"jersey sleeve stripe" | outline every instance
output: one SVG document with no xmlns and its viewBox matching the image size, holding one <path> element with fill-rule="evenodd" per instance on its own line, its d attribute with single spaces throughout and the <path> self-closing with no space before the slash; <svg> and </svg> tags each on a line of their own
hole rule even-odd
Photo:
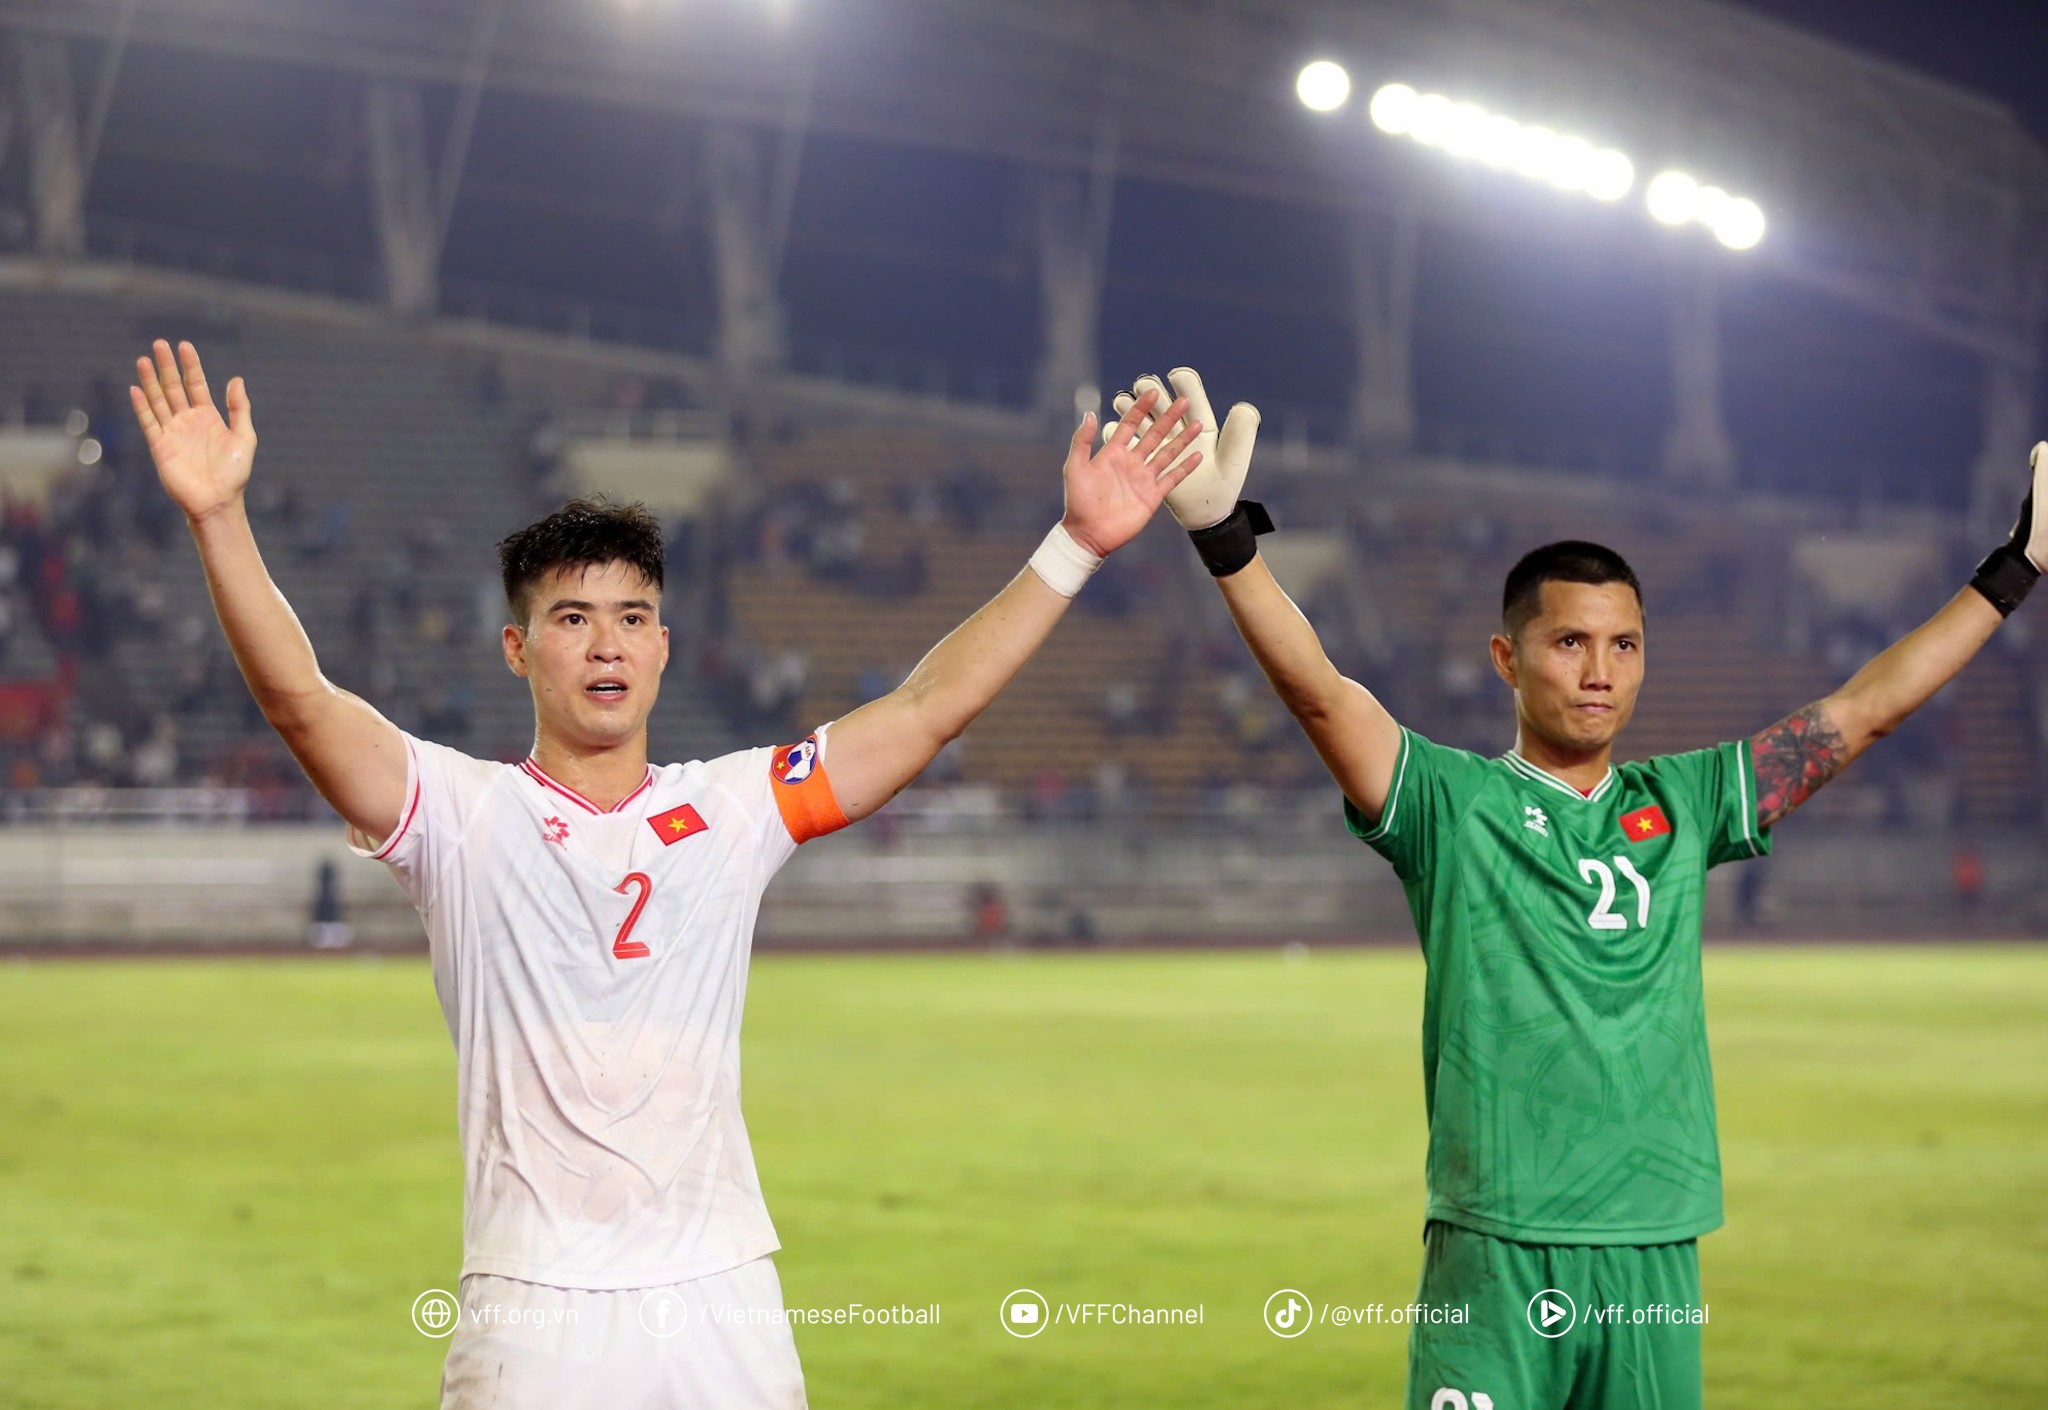
<svg viewBox="0 0 2048 1410">
<path fill-rule="evenodd" d="M 1758 806 L 1755 796 L 1751 772 L 1750 747 L 1747 741 L 1739 741 L 1735 748 L 1739 816 L 1741 820 L 1743 840 L 1749 848 L 1751 857 L 1761 856 L 1761 849 L 1756 833 Z"/>
<path fill-rule="evenodd" d="M 419 810 L 422 792 L 417 756 L 409 739 L 407 745 L 411 770 L 412 789 L 408 808 L 399 826 L 378 850 L 371 855 L 371 860 L 385 860 L 408 832 Z"/>
<path fill-rule="evenodd" d="M 1386 799 L 1378 826 L 1359 840 L 1369 843 L 1382 839 L 1394 823 L 1411 751 L 1411 736 L 1407 728 L 1402 726 L 1401 735 L 1402 745 L 1394 780 Z"/>
</svg>

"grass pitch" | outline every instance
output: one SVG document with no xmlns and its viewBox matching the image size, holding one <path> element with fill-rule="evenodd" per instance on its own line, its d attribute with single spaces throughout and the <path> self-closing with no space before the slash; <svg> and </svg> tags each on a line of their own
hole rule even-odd
<svg viewBox="0 0 2048 1410">
<path fill-rule="evenodd" d="M 1285 1342 L 1263 1329 L 1261 1304 L 1281 1286 L 1334 1302 L 1407 1304 L 1419 1273 L 1422 1148 L 1418 958 L 1403 952 L 1204 956 L 767 958 L 755 966 L 745 1049 L 748 1112 L 792 1307 L 940 1303 L 940 1325 L 798 1328 L 813 1404 L 825 1407 L 1351 1407 L 1399 1405 L 1406 1335 L 1393 1327 L 1321 1327 Z M 423 961 L 15 963 L 0 973 L 0 1407 L 225 1410 L 433 1405 L 443 1347 L 409 1324 L 415 1294 L 455 1284 L 461 1228 L 452 1056 Z M 2048 1406 L 2048 948 L 1712 950 L 1707 969 L 1730 1222 L 1702 1243 L 1708 1404 L 1736 1407 Z M 1059 1301 L 1203 1306 L 1201 1327 L 1055 1326 L 1028 1342 L 999 1329 L 997 1303 L 1019 1286 Z"/>
</svg>

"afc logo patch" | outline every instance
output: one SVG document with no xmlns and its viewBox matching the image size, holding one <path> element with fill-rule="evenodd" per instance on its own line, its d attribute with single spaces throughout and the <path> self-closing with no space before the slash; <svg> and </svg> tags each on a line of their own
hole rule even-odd
<svg viewBox="0 0 2048 1410">
<path fill-rule="evenodd" d="M 779 752 L 772 765 L 771 773 L 777 782 L 788 785 L 800 784 L 809 779 L 816 768 L 818 749 L 816 736 L 812 735 L 801 743 L 784 749 Z"/>
</svg>

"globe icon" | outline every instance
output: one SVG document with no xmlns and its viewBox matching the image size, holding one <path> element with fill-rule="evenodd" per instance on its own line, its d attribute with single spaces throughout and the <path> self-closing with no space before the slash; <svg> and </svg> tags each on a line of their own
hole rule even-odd
<svg viewBox="0 0 2048 1410">
<path fill-rule="evenodd" d="M 419 1296 L 413 1305 L 412 1316 L 416 1329 L 426 1336 L 438 1338 L 452 1334 L 460 1315 L 456 1301 L 452 1295 L 443 1290 L 431 1289 Z"/>
</svg>

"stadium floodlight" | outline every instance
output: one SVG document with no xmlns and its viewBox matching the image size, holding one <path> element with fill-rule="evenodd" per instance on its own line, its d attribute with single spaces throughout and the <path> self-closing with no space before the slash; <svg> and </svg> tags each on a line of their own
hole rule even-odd
<svg viewBox="0 0 2048 1410">
<path fill-rule="evenodd" d="M 1634 185 L 1635 171 L 1632 161 L 1623 152 L 1610 148 L 1597 152 L 1592 160 L 1591 173 L 1586 189 L 1595 199 L 1605 202 L 1616 202 L 1625 197 Z"/>
<path fill-rule="evenodd" d="M 1369 107 L 1369 118 L 1381 131 L 1394 136 L 1408 135 L 1412 129 L 1420 94 L 1413 88 L 1403 84 L 1396 83 L 1383 86 L 1374 94 Z"/>
<path fill-rule="evenodd" d="M 1342 108 L 1349 99 L 1351 88 L 1350 76 L 1342 66 L 1329 60 L 1316 60 L 1304 66 L 1297 77 L 1296 90 L 1301 102 L 1314 112 L 1332 112 Z"/>
<path fill-rule="evenodd" d="M 1652 217 L 1663 224 L 1676 227 L 1684 225 L 1694 220 L 1697 210 L 1699 183 L 1686 173 L 1674 170 L 1661 173 L 1651 182 L 1646 194 L 1647 206 Z"/>
<path fill-rule="evenodd" d="M 1369 105 L 1369 117 L 1381 132 L 1445 151 L 1449 155 L 1608 202 L 1619 201 L 1635 186 L 1635 166 L 1625 153 L 1541 125 L 1526 124 L 1478 105 L 1391 82 L 1375 91 Z"/>
<path fill-rule="evenodd" d="M 1442 95 L 1432 93 L 1420 95 L 1413 111 L 1409 132 L 1413 139 L 1424 146 L 1444 146 L 1457 120 L 1456 105 Z"/>
<path fill-rule="evenodd" d="M 1714 228 L 1717 239 L 1729 249 L 1740 251 L 1751 249 L 1760 243 L 1766 231 L 1766 221 L 1763 211 L 1757 203 L 1747 198 L 1737 197 L 1729 202 Z"/>
<path fill-rule="evenodd" d="M 1367 107 L 1370 120 L 1380 132 L 1443 151 L 1447 155 L 1610 204 L 1624 200 L 1637 186 L 1637 166 L 1626 152 L 1539 124 L 1525 123 L 1468 102 L 1394 81 L 1376 89 Z M 1764 213 L 1756 202 L 1676 169 L 1663 171 L 1648 184 L 1645 203 L 1652 218 L 1669 227 L 1701 225 L 1730 250 L 1749 250 L 1761 242 L 1767 229 Z M 1349 91 L 1349 79 L 1337 65 L 1322 60 L 1304 69 L 1297 86 L 1304 102 L 1325 112 L 1343 104 Z M 1341 88 L 1324 89 L 1310 75 L 1325 67 L 1341 77 Z"/>
<path fill-rule="evenodd" d="M 1761 207 L 1750 198 L 1733 195 L 1720 186 L 1704 184 L 1683 171 L 1666 170 L 1652 181 L 1645 196 L 1649 212 L 1660 223 L 1676 228 L 1696 223 L 1710 230 L 1724 247 L 1740 251 L 1755 248 L 1763 239 L 1767 224 Z"/>
<path fill-rule="evenodd" d="M 1482 163 L 1497 170 L 1509 170 L 1514 166 L 1519 149 L 1521 125 L 1511 119 L 1496 115 L 1482 115 L 1474 130 L 1472 155 Z"/>
<path fill-rule="evenodd" d="M 1518 157 L 1514 169 L 1519 175 L 1536 180 L 1548 180 L 1555 152 L 1560 139 L 1557 133 L 1545 127 L 1532 125 L 1521 127 L 1518 143 Z"/>
<path fill-rule="evenodd" d="M 1550 170 L 1548 175 L 1550 183 L 1558 189 L 1565 191 L 1584 191 L 1589 185 L 1596 152 L 1591 143 L 1582 138 L 1566 136 L 1558 140 L 1553 147 Z"/>
</svg>

